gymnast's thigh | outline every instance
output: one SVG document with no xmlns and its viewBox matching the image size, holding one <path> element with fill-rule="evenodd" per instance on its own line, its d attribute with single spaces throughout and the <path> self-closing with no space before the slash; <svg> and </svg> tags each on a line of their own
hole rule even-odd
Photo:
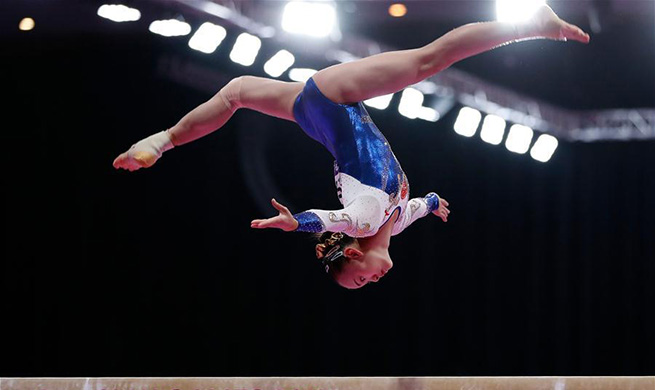
<svg viewBox="0 0 655 390">
<path fill-rule="evenodd" d="M 239 97 L 241 107 L 248 108 L 275 117 L 288 120 L 295 122 L 293 111 L 295 99 L 302 90 L 305 84 L 301 82 L 288 82 L 252 76 L 241 76 L 241 83 Z"/>
</svg>

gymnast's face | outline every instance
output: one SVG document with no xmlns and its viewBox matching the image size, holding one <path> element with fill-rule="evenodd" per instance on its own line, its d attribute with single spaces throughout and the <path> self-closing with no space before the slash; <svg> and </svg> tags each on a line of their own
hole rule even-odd
<svg viewBox="0 0 655 390">
<path fill-rule="evenodd" d="M 358 289 L 369 283 L 376 283 L 393 267 L 393 263 L 390 257 L 388 250 L 363 252 L 358 247 L 349 247 L 345 249 L 344 253 L 348 258 L 347 262 L 343 267 L 337 281 L 342 286 L 349 289 Z"/>
</svg>

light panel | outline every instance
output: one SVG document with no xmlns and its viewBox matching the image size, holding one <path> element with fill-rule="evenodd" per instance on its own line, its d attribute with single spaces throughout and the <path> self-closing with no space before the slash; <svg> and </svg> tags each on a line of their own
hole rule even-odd
<svg viewBox="0 0 655 390">
<path fill-rule="evenodd" d="M 364 101 L 364 104 L 371 107 L 381 110 L 386 109 L 389 105 L 392 99 L 394 94 L 392 93 L 393 94 L 384 95 L 372 98 Z"/>
<path fill-rule="evenodd" d="M 243 33 L 238 36 L 230 55 L 230 59 L 234 62 L 248 67 L 254 63 L 261 46 L 261 40 L 255 36 L 247 33 Z"/>
<path fill-rule="evenodd" d="M 149 31 L 156 34 L 168 37 L 180 36 L 184 36 L 188 35 L 191 31 L 191 27 L 188 23 L 175 19 L 170 19 L 166 20 L 157 20 L 152 22 L 149 27 Z"/>
<path fill-rule="evenodd" d="M 510 129 L 505 145 L 508 150 L 515 153 L 522 154 L 526 153 L 528 150 L 533 137 L 533 130 L 529 127 L 517 124 L 514 124 Z"/>
<path fill-rule="evenodd" d="M 136 21 L 140 19 L 141 15 L 140 11 L 134 8 L 128 7 L 124 5 L 120 4 L 104 4 L 99 7 L 97 11 L 97 15 L 104 18 L 111 20 L 115 22 L 125 22 Z"/>
<path fill-rule="evenodd" d="M 264 71 L 268 74 L 273 77 L 278 77 L 282 75 L 288 68 L 292 66 L 295 61 L 295 57 L 291 53 L 286 50 L 280 50 L 270 59 L 265 63 L 264 67 Z"/>
<path fill-rule="evenodd" d="M 546 134 L 542 134 L 537 140 L 532 148 L 530 152 L 531 157 L 536 160 L 542 162 L 548 162 L 554 153 L 558 146 L 558 140 L 554 137 L 550 135 Z"/>
<path fill-rule="evenodd" d="M 294 68 L 289 71 L 289 78 L 294 81 L 303 82 L 305 82 L 317 72 L 318 71 L 313 69 L 307 68 Z"/>
<path fill-rule="evenodd" d="M 515 23 L 527 21 L 533 15 L 540 6 L 547 2 L 544 0 L 496 0 L 496 16 L 498 21 Z"/>
<path fill-rule="evenodd" d="M 332 32 L 336 24 L 336 11 L 332 2 L 316 2 L 290 1 L 284 8 L 282 20 L 282 26 L 284 30 L 290 33 L 299 34 L 315 37 L 326 37 Z"/>
<path fill-rule="evenodd" d="M 479 111 L 469 107 L 463 107 L 460 111 L 456 120 L 454 127 L 455 132 L 463 136 L 472 137 L 476 132 L 478 127 L 481 120 L 481 114 Z"/>
<path fill-rule="evenodd" d="M 487 115 L 484 119 L 480 135 L 482 140 L 493 145 L 499 145 L 502 141 L 504 135 L 506 124 L 505 120 L 495 115 Z"/>
<path fill-rule="evenodd" d="M 213 53 L 227 35 L 226 29 L 221 26 L 207 22 L 202 24 L 189 41 L 189 47 L 207 54 Z"/>
<path fill-rule="evenodd" d="M 427 121 L 433 122 L 437 122 L 440 118 L 441 117 L 439 112 L 438 111 L 431 107 L 423 107 L 423 106 L 419 108 L 418 114 L 418 118 Z"/>
<path fill-rule="evenodd" d="M 404 116 L 411 119 L 415 119 L 419 117 L 421 110 L 422 104 L 424 99 L 424 95 L 416 89 L 412 88 L 407 88 L 403 90 L 398 108 L 399 113 Z"/>
</svg>

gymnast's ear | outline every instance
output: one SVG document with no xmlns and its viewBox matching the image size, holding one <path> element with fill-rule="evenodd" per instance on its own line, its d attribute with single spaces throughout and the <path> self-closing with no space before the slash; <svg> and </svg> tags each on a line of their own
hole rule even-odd
<svg viewBox="0 0 655 390">
<path fill-rule="evenodd" d="M 364 254 L 361 250 L 352 247 L 348 247 L 344 249 L 344 255 L 349 258 L 357 260 L 363 258 Z"/>
</svg>

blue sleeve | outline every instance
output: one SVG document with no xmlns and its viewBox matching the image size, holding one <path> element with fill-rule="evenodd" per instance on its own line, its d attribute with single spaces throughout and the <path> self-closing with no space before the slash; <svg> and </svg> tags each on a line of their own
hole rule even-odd
<svg viewBox="0 0 655 390">
<path fill-rule="evenodd" d="M 299 225 L 295 231 L 298 232 L 321 233 L 326 231 L 325 225 L 321 219 L 316 213 L 309 211 L 305 211 L 292 216 L 298 221 Z"/>
<path fill-rule="evenodd" d="M 424 198 L 428 206 L 428 212 L 432 212 L 438 209 L 439 207 L 440 202 L 439 198 L 437 194 L 433 192 L 427 194 Z"/>
</svg>

